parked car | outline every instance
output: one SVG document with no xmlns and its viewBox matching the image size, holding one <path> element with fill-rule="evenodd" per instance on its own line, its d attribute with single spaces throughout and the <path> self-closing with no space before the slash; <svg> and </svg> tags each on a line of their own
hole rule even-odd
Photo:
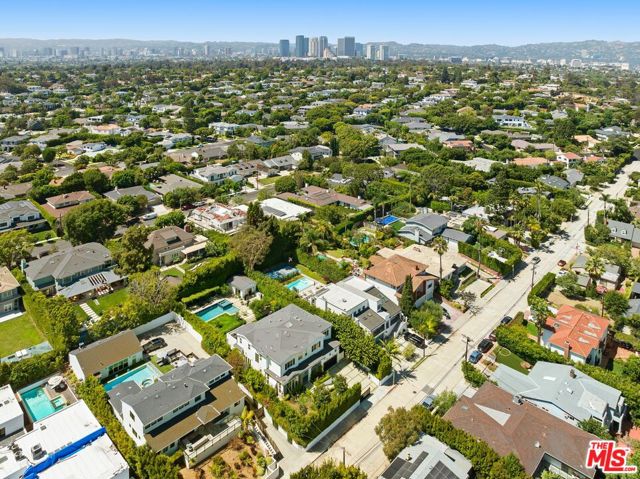
<svg viewBox="0 0 640 479">
<path fill-rule="evenodd" d="M 501 321 L 501 325 L 507 325 L 513 321 L 513 318 L 509 316 L 504 316 Z"/>
<path fill-rule="evenodd" d="M 477 350 L 473 350 L 468 359 L 470 363 L 475 364 L 479 362 L 483 355 L 482 351 Z"/>
<path fill-rule="evenodd" d="M 488 336 L 488 338 L 489 340 L 494 342 L 497 341 L 496 330 L 493 330 Z"/>
<path fill-rule="evenodd" d="M 533 264 L 537 264 L 540 263 L 541 259 L 539 257 L 535 256 L 536 257 L 533 257 L 531 261 Z"/>
<path fill-rule="evenodd" d="M 185 204 L 181 206 L 181 210 L 184 211 L 186 211 L 194 209 L 196 207 L 192 204 Z"/>
<path fill-rule="evenodd" d="M 442 308 L 443 312 L 443 315 L 446 319 L 451 320 L 451 316 L 448 310 L 444 308 Z"/>
<path fill-rule="evenodd" d="M 427 410 L 431 410 L 433 409 L 436 396 L 432 394 L 431 394 L 427 396 L 421 401 L 421 405 L 427 409 Z"/>
<path fill-rule="evenodd" d="M 563 267 L 567 264 L 565 260 L 559 260 L 557 264 L 558 264 L 559 267 Z"/>
<path fill-rule="evenodd" d="M 557 276 L 561 276 L 560 277 L 565 275 L 568 274 L 568 271 L 563 269 L 564 270 L 560 270 L 557 274 Z"/>
<path fill-rule="evenodd" d="M 410 342 L 419 348 L 425 348 L 426 345 L 424 339 L 416 334 L 407 331 L 407 332 L 404 333 L 404 338 L 405 340 Z"/>
<path fill-rule="evenodd" d="M 145 343 L 142 347 L 144 352 L 149 353 L 157 350 L 167 346 L 167 345 L 166 341 L 162 338 L 158 337 L 159 338 L 154 338 Z"/>
<path fill-rule="evenodd" d="M 157 218 L 157 216 L 158 216 L 156 212 L 152 212 L 142 215 L 142 220 L 151 220 Z"/>
<path fill-rule="evenodd" d="M 488 339 L 483 339 L 479 344 L 477 349 L 483 353 L 485 353 L 491 349 L 493 345 L 492 341 Z"/>
</svg>

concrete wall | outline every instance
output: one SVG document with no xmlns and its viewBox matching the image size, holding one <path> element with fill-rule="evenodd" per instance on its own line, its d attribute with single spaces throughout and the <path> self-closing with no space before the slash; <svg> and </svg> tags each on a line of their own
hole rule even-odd
<svg viewBox="0 0 640 479">
<path fill-rule="evenodd" d="M 138 336 L 139 336 L 145 333 L 172 321 L 178 321 L 178 318 L 183 319 L 176 313 L 172 311 L 168 313 L 153 320 L 149 322 L 139 326 L 133 329 L 133 332 Z"/>
</svg>

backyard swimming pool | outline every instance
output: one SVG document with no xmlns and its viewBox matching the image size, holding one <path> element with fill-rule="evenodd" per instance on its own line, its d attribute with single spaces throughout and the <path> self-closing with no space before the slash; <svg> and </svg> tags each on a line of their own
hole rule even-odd
<svg viewBox="0 0 640 479">
<path fill-rule="evenodd" d="M 224 299 L 212 305 L 211 305 L 196 313 L 202 320 L 206 322 L 210 321 L 223 314 L 236 315 L 240 310 L 229 301 Z"/>
<path fill-rule="evenodd" d="M 29 415 L 34 422 L 43 419 L 64 408 L 66 404 L 65 400 L 61 397 L 57 397 L 52 400 L 46 395 L 44 384 L 28 390 L 20 394 L 22 400 Z"/>
<path fill-rule="evenodd" d="M 105 384 L 104 387 L 107 392 L 126 381 L 133 381 L 141 387 L 145 387 L 153 383 L 155 379 L 161 376 L 160 371 L 150 363 L 146 363 L 141 366 L 113 379 Z"/>
<path fill-rule="evenodd" d="M 303 276 L 303 277 L 299 278 L 292 282 L 287 284 L 286 286 L 289 290 L 293 291 L 300 292 L 312 286 L 315 283 L 311 279 Z"/>
</svg>

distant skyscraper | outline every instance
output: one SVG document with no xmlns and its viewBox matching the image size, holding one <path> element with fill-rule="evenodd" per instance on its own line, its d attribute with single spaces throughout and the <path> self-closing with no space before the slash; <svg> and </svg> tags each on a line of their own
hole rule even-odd
<svg viewBox="0 0 640 479">
<path fill-rule="evenodd" d="M 323 57 L 324 55 L 325 49 L 329 46 L 328 42 L 328 38 L 325 36 L 321 36 L 319 37 L 318 48 L 318 57 Z"/>
<path fill-rule="evenodd" d="M 375 60 L 377 57 L 377 46 L 373 44 L 367 44 L 366 47 L 366 58 L 370 60 Z"/>
<path fill-rule="evenodd" d="M 280 57 L 289 57 L 290 55 L 290 43 L 288 39 L 281 39 L 279 43 L 279 53 Z"/>
<path fill-rule="evenodd" d="M 383 61 L 385 61 L 389 60 L 389 46 L 387 45 L 380 45 L 378 48 L 378 60 Z"/>
<path fill-rule="evenodd" d="M 362 58 L 363 56 L 364 58 L 364 45 L 361 43 L 357 43 L 356 41 L 355 46 L 355 54 L 354 56 Z"/>
<path fill-rule="evenodd" d="M 212 52 L 211 51 L 211 47 L 209 43 L 205 43 L 204 46 L 204 55 L 205 57 L 209 57 L 210 56 Z"/>
<path fill-rule="evenodd" d="M 311 57 L 318 57 L 319 47 L 319 41 L 318 37 L 313 37 L 309 39 L 309 45 L 308 56 Z"/>
<path fill-rule="evenodd" d="M 350 57 L 355 57 L 355 37 L 345 37 L 343 38 L 339 38 L 338 41 L 337 56 Z"/>
<path fill-rule="evenodd" d="M 295 56 L 300 58 L 306 56 L 308 49 L 308 39 L 309 38 L 305 39 L 304 35 L 297 35 L 296 37 L 295 50 Z"/>
<path fill-rule="evenodd" d="M 0 47 L 0 58 L 4 58 L 5 56 L 5 52 L 3 47 Z"/>
</svg>

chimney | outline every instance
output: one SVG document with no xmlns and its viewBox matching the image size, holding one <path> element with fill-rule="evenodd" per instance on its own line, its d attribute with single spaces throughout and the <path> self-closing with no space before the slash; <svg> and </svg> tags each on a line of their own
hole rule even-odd
<svg viewBox="0 0 640 479">
<path fill-rule="evenodd" d="M 565 341 L 564 358 L 568 360 L 570 357 L 571 346 L 569 341 Z M 575 372 L 574 373 L 575 375 Z"/>
</svg>

